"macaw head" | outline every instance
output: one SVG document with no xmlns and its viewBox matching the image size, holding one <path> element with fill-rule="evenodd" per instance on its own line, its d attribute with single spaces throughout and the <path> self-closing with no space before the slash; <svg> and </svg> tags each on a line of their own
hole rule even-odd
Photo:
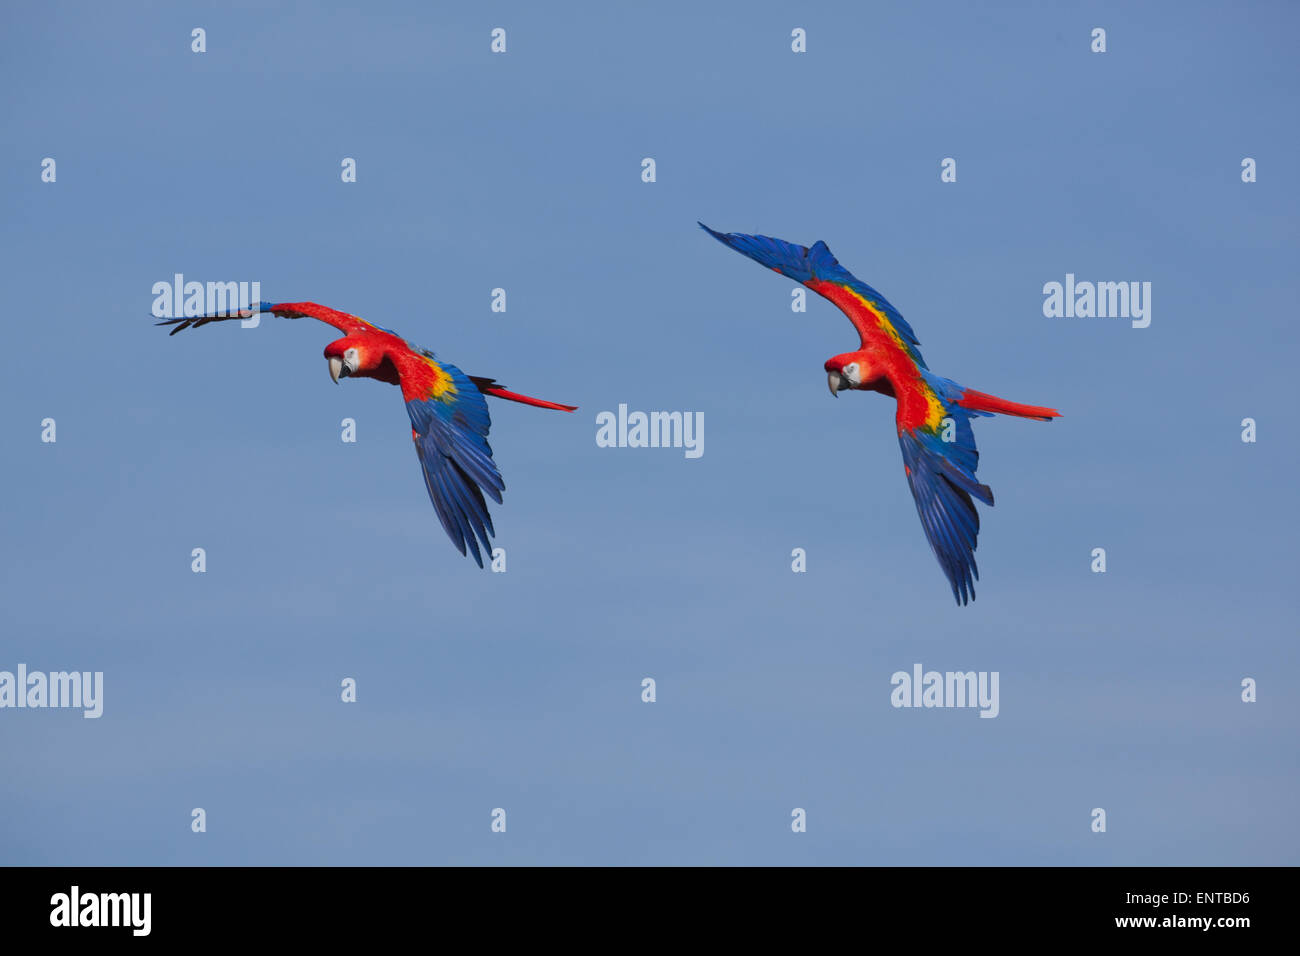
<svg viewBox="0 0 1300 956">
<path fill-rule="evenodd" d="M 826 361 L 824 367 L 828 374 L 828 384 L 832 394 L 837 395 L 838 391 L 848 388 L 853 389 L 862 387 L 876 377 L 866 355 L 860 351 L 837 355 Z"/>
<path fill-rule="evenodd" d="M 340 378 L 366 374 L 377 368 L 384 358 L 383 350 L 361 337 L 355 336 L 348 336 L 329 343 L 324 350 L 324 355 L 327 359 L 331 378 L 336 384 Z"/>
</svg>

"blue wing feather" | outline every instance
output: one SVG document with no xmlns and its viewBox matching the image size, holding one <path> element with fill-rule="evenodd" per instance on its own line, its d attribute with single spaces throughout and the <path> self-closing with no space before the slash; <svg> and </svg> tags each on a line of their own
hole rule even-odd
<svg viewBox="0 0 1300 956">
<path fill-rule="evenodd" d="M 505 486 L 487 441 L 490 419 L 485 397 L 460 369 L 439 361 L 439 365 L 453 380 L 456 392 L 446 391 L 442 397 L 408 401 L 406 405 L 415 435 L 415 443 L 429 495 L 444 530 L 461 553 L 471 555 L 480 567 L 484 567 L 480 547 L 491 555 L 489 537 L 495 534 L 484 493 L 500 504 Z"/>
<path fill-rule="evenodd" d="M 994 504 L 992 490 L 975 478 L 979 456 L 970 419 L 988 414 L 963 408 L 956 404 L 963 391 L 959 385 L 936 375 L 922 371 L 924 378 L 944 404 L 947 417 L 953 421 L 952 441 L 944 441 L 943 427 L 934 432 L 918 429 L 901 431 L 899 438 L 909 483 L 926 536 L 959 604 L 965 604 L 975 597 L 974 582 L 978 580 L 978 569 L 974 556 L 981 522 L 972 497 L 989 506 Z"/>
<path fill-rule="evenodd" d="M 772 237 L 737 233 L 721 233 L 699 223 L 704 230 L 730 248 L 803 284 L 817 279 L 847 285 L 864 298 L 869 300 L 885 315 L 907 347 L 912 357 L 923 370 L 927 367 L 920 353 L 920 343 L 910 325 L 883 295 L 840 265 L 825 243 L 819 240 L 810 248 Z"/>
<path fill-rule="evenodd" d="M 917 432 L 903 431 L 899 438 L 909 483 L 926 536 L 959 604 L 965 604 L 975 596 L 974 581 L 978 580 L 978 569 L 974 556 L 980 524 L 979 517 L 966 484 L 953 479 L 950 465 L 942 455 L 919 438 Z"/>
</svg>

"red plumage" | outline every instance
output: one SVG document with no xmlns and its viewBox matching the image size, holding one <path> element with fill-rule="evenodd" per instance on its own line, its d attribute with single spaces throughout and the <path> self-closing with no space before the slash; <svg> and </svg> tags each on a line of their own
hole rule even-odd
<svg viewBox="0 0 1300 956">
<path fill-rule="evenodd" d="M 1011 402 L 989 394 L 967 388 L 957 403 L 959 406 L 978 411 L 1011 415 L 1045 421 L 1061 416 L 1059 412 L 1053 409 Z"/>
</svg>

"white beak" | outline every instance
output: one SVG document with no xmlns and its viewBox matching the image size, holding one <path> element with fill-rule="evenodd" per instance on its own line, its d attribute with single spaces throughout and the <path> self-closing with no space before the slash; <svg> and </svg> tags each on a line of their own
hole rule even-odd
<svg viewBox="0 0 1300 956">
<path fill-rule="evenodd" d="M 337 356 L 331 356 L 328 360 L 330 377 L 337 385 L 343 368 L 343 360 Z"/>
</svg>

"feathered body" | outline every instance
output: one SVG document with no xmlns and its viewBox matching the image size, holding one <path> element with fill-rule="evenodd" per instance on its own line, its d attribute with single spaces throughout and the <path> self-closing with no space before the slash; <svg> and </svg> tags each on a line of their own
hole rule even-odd
<svg viewBox="0 0 1300 956">
<path fill-rule="evenodd" d="M 844 389 L 874 391 L 897 399 L 896 423 L 905 472 L 926 535 L 960 605 L 974 598 L 978 570 L 974 557 L 980 524 L 973 498 L 993 506 L 992 490 L 975 478 L 979 457 L 970 423 L 973 417 L 1006 414 L 1046 421 L 1060 415 L 1053 409 L 1014 403 L 963 386 L 930 372 L 921 354 L 919 341 L 909 324 L 885 297 L 841 266 L 823 241 L 807 247 L 764 236 L 719 232 L 699 225 L 722 243 L 769 268 L 799 282 L 831 301 L 848 317 L 860 335 L 859 349 L 832 357 L 824 364 L 833 394 Z"/>
<path fill-rule="evenodd" d="M 491 423 L 485 395 L 544 408 L 573 411 L 575 407 L 541 400 L 507 390 L 491 378 L 465 375 L 459 368 L 439 360 L 434 353 L 411 344 L 392 331 L 374 325 L 354 315 L 309 302 L 275 304 L 264 302 L 239 311 L 168 320 L 157 324 L 175 326 L 170 334 L 213 322 L 248 318 L 260 311 L 287 318 L 314 317 L 344 332 L 344 336 L 329 343 L 324 350 L 332 378 L 364 377 L 399 386 L 405 401 L 427 491 L 444 529 L 461 554 L 470 554 L 481 568 L 484 564 L 479 545 L 490 555 L 489 535 L 496 535 L 483 493 L 500 505 L 505 486 L 487 439 Z"/>
</svg>

